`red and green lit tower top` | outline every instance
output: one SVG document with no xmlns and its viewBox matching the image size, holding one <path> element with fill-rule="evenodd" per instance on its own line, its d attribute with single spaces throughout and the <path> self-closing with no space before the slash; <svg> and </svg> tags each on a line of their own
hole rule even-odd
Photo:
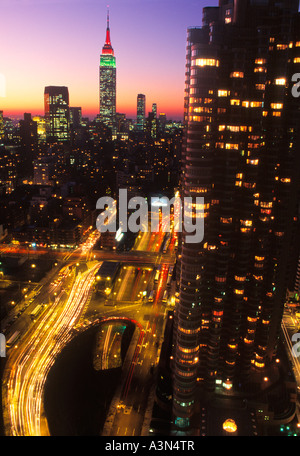
<svg viewBox="0 0 300 456">
<path fill-rule="evenodd" d="M 116 59 L 114 55 L 114 51 L 111 44 L 109 20 L 109 10 L 107 13 L 107 21 L 106 38 L 100 58 L 100 120 L 104 122 L 108 127 L 114 128 L 115 124 L 116 106 Z"/>
</svg>

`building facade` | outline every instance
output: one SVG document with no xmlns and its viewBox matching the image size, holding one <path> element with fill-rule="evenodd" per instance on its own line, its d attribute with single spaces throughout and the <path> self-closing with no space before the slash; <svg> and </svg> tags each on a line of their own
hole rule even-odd
<svg viewBox="0 0 300 456">
<path fill-rule="evenodd" d="M 234 1 L 220 0 L 218 7 L 203 8 L 203 26 L 188 30 L 186 65 L 186 84 L 184 104 L 185 133 L 182 158 L 181 196 L 204 197 L 204 241 L 199 244 L 188 244 L 183 233 L 180 255 L 179 297 L 175 312 L 173 379 L 173 410 L 175 423 L 180 427 L 187 427 L 204 394 L 214 394 L 216 389 L 227 391 L 249 384 L 255 372 L 262 372 L 273 362 L 277 350 L 280 327 L 289 274 L 289 253 L 292 247 L 293 227 L 298 215 L 297 207 L 299 191 L 299 100 L 292 95 L 292 75 L 300 71 L 300 25 L 297 1 Z"/>
<path fill-rule="evenodd" d="M 144 131 L 145 129 L 145 123 L 146 119 L 145 115 L 146 105 L 146 98 L 144 94 L 138 94 L 137 97 L 137 120 L 136 127 L 137 131 Z"/>
<path fill-rule="evenodd" d="M 44 96 L 44 105 L 45 115 L 46 133 L 47 139 L 51 139 L 60 142 L 65 142 L 70 140 L 70 124 L 69 101 L 69 92 L 67 87 L 63 86 L 49 86 L 45 87 Z"/>
<path fill-rule="evenodd" d="M 115 132 L 116 126 L 116 59 L 114 55 L 114 51 L 111 44 L 109 20 L 109 12 L 107 18 L 106 40 L 100 57 L 99 80 L 100 92 L 100 121 L 110 128 Z"/>
</svg>

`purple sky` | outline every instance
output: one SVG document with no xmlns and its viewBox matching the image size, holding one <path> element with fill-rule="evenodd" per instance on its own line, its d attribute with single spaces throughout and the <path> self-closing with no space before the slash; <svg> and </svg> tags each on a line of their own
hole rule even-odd
<svg viewBox="0 0 300 456">
<path fill-rule="evenodd" d="M 109 2 L 102 0 L 0 0 L 1 6 L 0 25 L 2 36 L 0 71 L 6 79 L 6 98 L 0 98 L 0 109 L 4 110 L 4 114 L 30 112 L 34 114 L 43 114 L 43 94 L 45 85 L 65 85 L 69 87 L 70 101 L 71 106 L 81 106 L 85 115 L 95 115 L 98 111 L 98 103 L 99 91 L 98 86 L 99 58 L 105 38 L 107 4 L 110 8 L 110 20 L 111 38 L 117 61 L 117 111 L 126 113 L 128 117 L 136 115 L 136 97 L 138 93 L 145 93 L 147 103 L 146 110 L 150 112 L 153 101 L 157 103 L 159 112 L 165 112 L 169 118 L 181 118 L 183 113 L 186 31 L 189 26 L 200 26 L 202 22 L 202 6 L 216 6 L 219 1 L 205 0 L 113 0 Z"/>
</svg>

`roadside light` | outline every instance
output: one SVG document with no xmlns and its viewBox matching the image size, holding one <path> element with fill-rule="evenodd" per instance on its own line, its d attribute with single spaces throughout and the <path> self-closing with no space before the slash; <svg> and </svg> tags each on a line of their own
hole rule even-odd
<svg viewBox="0 0 300 456">
<path fill-rule="evenodd" d="M 31 268 L 34 268 L 32 269 L 36 268 L 36 266 L 33 262 L 33 264 L 31 264 Z"/>
</svg>

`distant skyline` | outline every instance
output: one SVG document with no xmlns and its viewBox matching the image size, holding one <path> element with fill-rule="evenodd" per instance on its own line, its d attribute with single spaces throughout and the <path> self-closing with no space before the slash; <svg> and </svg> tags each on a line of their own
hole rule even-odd
<svg viewBox="0 0 300 456">
<path fill-rule="evenodd" d="M 6 82 L 6 97 L 0 99 L 0 110 L 4 110 L 4 116 L 15 115 L 22 116 L 24 112 L 30 112 L 34 115 L 44 114 L 44 86 L 60 85 L 69 87 L 70 106 L 82 106 L 83 116 L 94 117 L 99 111 L 99 63 L 101 51 L 105 40 L 106 25 L 107 1 L 101 0 L 0 0 L 1 10 L 0 23 L 4 45 L 1 50 L 0 74 L 4 75 Z M 218 0 L 113 0 L 109 2 L 111 39 L 117 62 L 117 112 L 125 113 L 128 117 L 136 118 L 137 93 L 146 94 L 146 115 L 151 111 L 152 103 L 157 103 L 158 114 L 164 112 L 169 119 L 180 120 L 183 116 L 183 109 L 185 74 L 185 55 L 187 28 L 191 26 L 198 26 L 202 24 L 202 10 L 204 6 L 217 6 Z"/>
</svg>

